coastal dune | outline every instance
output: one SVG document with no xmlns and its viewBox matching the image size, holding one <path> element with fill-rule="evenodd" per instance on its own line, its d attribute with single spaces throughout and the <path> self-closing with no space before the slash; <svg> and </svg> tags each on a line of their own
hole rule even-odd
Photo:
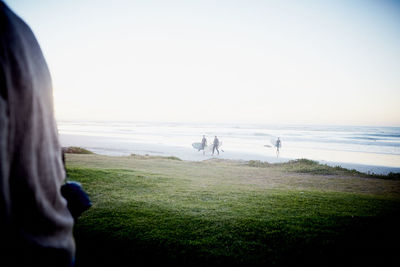
<svg viewBox="0 0 400 267">
<path fill-rule="evenodd" d="M 274 164 L 258 161 L 241 161 L 218 159 L 211 159 L 203 161 L 183 161 L 175 157 L 133 155 L 120 157 L 91 154 L 66 154 L 68 179 L 80 182 L 90 195 L 93 206 L 78 219 L 75 229 L 77 245 L 77 266 L 86 266 L 96 264 L 100 266 L 122 266 L 158 264 L 172 264 L 176 266 L 218 266 L 223 265 L 246 266 L 265 265 L 280 266 L 303 265 L 346 266 L 373 263 L 379 263 L 389 266 L 396 254 L 392 243 L 400 237 L 398 212 L 400 208 L 400 180 L 396 175 L 388 176 L 369 175 L 337 167 L 330 167 L 306 159 Z"/>
</svg>

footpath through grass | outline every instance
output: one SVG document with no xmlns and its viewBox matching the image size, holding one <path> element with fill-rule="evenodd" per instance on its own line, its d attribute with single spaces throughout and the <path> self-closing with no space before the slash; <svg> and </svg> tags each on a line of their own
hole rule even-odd
<svg viewBox="0 0 400 267">
<path fill-rule="evenodd" d="M 390 261 L 396 258 L 397 248 L 390 241 L 398 242 L 400 236 L 398 215 L 400 204 L 399 181 L 370 178 L 315 175 L 294 172 L 283 168 L 256 168 L 243 163 L 222 161 L 188 162 L 160 158 L 142 157 L 108 157 L 96 155 L 67 155 L 68 179 L 80 181 L 91 197 L 94 206 L 80 217 L 75 228 L 77 247 L 77 266 L 131 266 L 156 264 L 161 265 L 170 264 L 182 266 L 218 266 L 222 265 L 245 266 L 267 265 L 278 266 L 300 266 L 304 265 L 331 266 L 389 265 Z"/>
</svg>

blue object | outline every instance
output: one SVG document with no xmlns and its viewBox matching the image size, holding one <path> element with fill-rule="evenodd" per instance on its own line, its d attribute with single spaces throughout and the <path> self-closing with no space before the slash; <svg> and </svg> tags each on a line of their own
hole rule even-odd
<svg viewBox="0 0 400 267">
<path fill-rule="evenodd" d="M 75 219 L 79 217 L 83 212 L 89 209 L 92 205 L 92 204 L 88 195 L 83 189 L 80 183 L 73 181 L 67 181 L 61 188 L 61 192 L 63 197 L 67 200 L 68 204 L 68 208 L 71 214 Z"/>
</svg>

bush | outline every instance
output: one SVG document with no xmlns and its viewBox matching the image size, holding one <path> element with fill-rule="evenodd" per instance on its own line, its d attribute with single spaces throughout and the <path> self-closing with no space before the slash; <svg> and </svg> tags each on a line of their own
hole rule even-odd
<svg viewBox="0 0 400 267">
<path fill-rule="evenodd" d="M 93 152 L 83 148 L 79 147 L 75 147 L 71 146 L 72 147 L 64 147 L 63 150 L 64 153 L 77 154 L 94 154 Z"/>
</svg>

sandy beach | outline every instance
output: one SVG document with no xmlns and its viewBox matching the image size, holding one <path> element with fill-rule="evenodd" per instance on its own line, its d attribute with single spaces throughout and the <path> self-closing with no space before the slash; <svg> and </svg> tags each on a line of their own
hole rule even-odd
<svg viewBox="0 0 400 267">
<path fill-rule="evenodd" d="M 287 162 L 294 159 L 303 158 L 311 159 L 330 166 L 340 166 L 366 173 L 384 174 L 400 172 L 399 162 L 399 156 L 391 154 L 380 154 L 364 153 L 348 151 L 325 150 L 323 151 L 331 160 L 318 160 L 321 150 L 304 149 L 301 151 L 295 151 L 299 157 L 287 157 L 289 148 L 283 148 L 280 157 L 276 157 L 275 152 L 272 148 L 263 148 L 262 154 L 249 151 L 230 150 L 228 145 L 224 144 L 221 148 L 220 156 L 216 154 L 213 157 L 209 151 L 204 155 L 200 152 L 192 148 L 190 142 L 182 146 L 175 145 L 168 145 L 158 142 L 145 141 L 139 142 L 126 137 L 127 136 L 112 137 L 99 135 L 97 136 L 92 133 L 88 134 L 60 134 L 61 145 L 65 147 L 70 146 L 76 146 L 85 148 L 102 155 L 121 156 L 127 156 L 133 154 L 163 156 L 173 156 L 188 161 L 202 161 L 214 158 L 234 160 L 242 160 L 246 161 L 253 160 L 258 160 L 273 163 Z"/>
</svg>

